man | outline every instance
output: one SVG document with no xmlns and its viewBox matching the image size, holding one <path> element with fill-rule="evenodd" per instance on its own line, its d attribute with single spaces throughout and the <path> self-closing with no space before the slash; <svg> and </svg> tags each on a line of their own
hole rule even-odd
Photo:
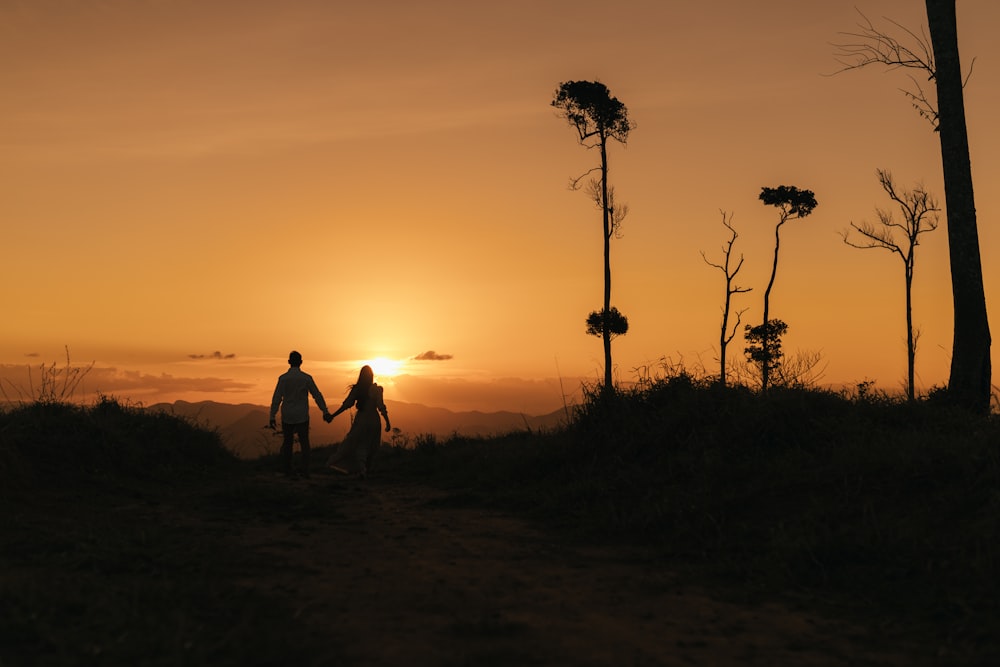
<svg viewBox="0 0 1000 667">
<path fill-rule="evenodd" d="M 310 375 L 301 371 L 302 357 L 298 351 L 291 351 L 288 362 L 290 367 L 287 372 L 279 376 L 270 407 L 269 425 L 272 429 L 276 427 L 276 415 L 280 405 L 282 417 L 283 442 L 280 453 L 284 473 L 290 477 L 292 473 L 292 460 L 294 437 L 298 435 L 302 457 L 302 475 L 309 478 L 309 456 L 310 452 L 309 431 L 309 412 L 308 397 L 310 393 L 325 417 L 330 415 L 323 396 Z"/>
</svg>

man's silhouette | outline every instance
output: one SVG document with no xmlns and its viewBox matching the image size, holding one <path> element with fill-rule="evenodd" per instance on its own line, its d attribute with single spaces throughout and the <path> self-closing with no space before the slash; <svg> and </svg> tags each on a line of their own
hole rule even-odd
<svg viewBox="0 0 1000 667">
<path fill-rule="evenodd" d="M 275 419 L 280 405 L 282 417 L 283 442 L 280 453 L 284 474 L 291 476 L 294 436 L 298 435 L 302 457 L 302 472 L 305 477 L 309 477 L 309 456 L 310 452 L 309 431 L 309 412 L 308 397 L 310 393 L 325 417 L 329 414 L 324 398 L 311 376 L 301 371 L 302 357 L 298 351 L 291 351 L 288 361 L 290 367 L 287 372 L 279 376 L 270 407 L 269 426 L 275 428 Z"/>
</svg>

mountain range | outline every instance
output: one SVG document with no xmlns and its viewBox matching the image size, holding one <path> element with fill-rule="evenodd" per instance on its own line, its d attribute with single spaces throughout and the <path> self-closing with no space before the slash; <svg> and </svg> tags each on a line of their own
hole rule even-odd
<svg viewBox="0 0 1000 667">
<path fill-rule="evenodd" d="M 522 430 L 552 430 L 567 421 L 566 411 L 561 409 L 546 415 L 534 416 L 504 411 L 487 413 L 478 411 L 459 412 L 417 404 L 392 401 L 386 401 L 393 431 L 384 435 L 385 442 L 394 441 L 400 444 L 413 444 L 419 436 L 432 435 L 439 438 L 445 438 L 455 435 L 475 437 L 485 437 Z M 206 428 L 217 430 L 228 448 L 241 458 L 253 458 L 277 452 L 281 443 L 281 436 L 267 428 L 269 411 L 267 406 L 251 404 L 230 404 L 211 401 L 192 402 L 177 401 L 173 403 L 159 403 L 148 406 L 146 410 L 167 412 L 184 418 Z M 350 427 L 350 413 L 340 415 L 330 424 L 325 423 L 315 406 L 311 406 L 311 441 L 314 446 L 323 446 L 340 442 Z"/>
</svg>

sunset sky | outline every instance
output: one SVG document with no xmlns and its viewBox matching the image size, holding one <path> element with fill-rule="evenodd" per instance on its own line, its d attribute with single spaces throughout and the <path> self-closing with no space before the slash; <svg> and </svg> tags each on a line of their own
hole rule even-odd
<svg viewBox="0 0 1000 667">
<path fill-rule="evenodd" d="M 601 215 L 584 193 L 569 191 L 568 182 L 597 163 L 549 103 L 563 80 L 601 80 L 627 107 L 636 129 L 610 151 L 611 181 L 631 212 L 612 248 L 612 302 L 630 319 L 630 332 L 613 343 L 616 378 L 625 383 L 666 360 L 715 373 L 725 277 L 701 258 L 720 261 L 727 236 L 719 209 L 732 213 L 745 263 L 736 283 L 754 289 L 734 301 L 757 324 L 771 264 L 777 211 L 758 202 L 761 186 L 792 185 L 813 190 L 819 203 L 812 216 L 785 225 L 770 314 L 789 323 L 785 352 L 820 353 L 824 384 L 851 385 L 866 379 L 899 391 L 906 374 L 903 263 L 888 252 L 851 249 L 840 238 L 851 222 L 876 221 L 875 207 L 890 207 L 874 173 L 884 167 L 904 189 L 922 183 L 944 203 L 938 137 L 904 97 L 909 71 L 872 69 L 837 74 L 836 48 L 865 16 L 899 34 L 885 16 L 919 33 L 926 24 L 923 0 L 723 0 L 712 2 L 471 1 L 185 0 L 4 0 L 0 5 L 0 209 L 4 234 L 0 362 L 8 393 L 42 363 L 94 364 L 82 390 L 149 402 L 182 399 L 266 404 L 290 349 L 297 349 L 329 400 L 338 403 L 361 363 L 380 357 L 395 361 L 394 373 L 376 367 L 389 399 L 456 409 L 550 411 L 602 374 L 602 342 L 585 334 L 585 316 L 602 305 Z M 1000 291 L 996 254 L 1000 245 L 1000 133 L 994 121 L 1000 101 L 1000 2 L 958 0 L 959 36 L 965 70 L 975 61 L 966 101 L 988 308 Z M 953 329 L 944 217 L 940 229 L 923 237 L 916 264 L 914 319 L 921 331 L 917 359 L 918 390 L 946 382 Z M 743 336 L 736 337 L 729 356 L 742 357 Z"/>
</svg>

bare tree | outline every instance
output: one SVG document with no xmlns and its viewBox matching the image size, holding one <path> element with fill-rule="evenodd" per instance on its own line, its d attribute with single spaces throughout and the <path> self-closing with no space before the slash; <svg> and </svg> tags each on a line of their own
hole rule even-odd
<svg viewBox="0 0 1000 667">
<path fill-rule="evenodd" d="M 948 396 L 954 403 L 979 413 L 989 412 L 991 385 L 990 333 L 985 298 L 963 92 L 968 76 L 963 76 L 959 54 L 955 0 L 925 0 L 929 29 L 929 38 L 922 32 L 918 34 L 893 23 L 905 35 L 902 41 L 877 28 L 867 18 L 858 33 L 846 33 L 857 38 L 857 42 L 839 46 L 839 59 L 845 70 L 875 65 L 920 70 L 935 84 L 936 102 L 932 102 L 915 78 L 916 90 L 907 92 L 921 116 L 930 119 L 939 136 L 942 157 L 954 315 L 954 332 Z"/>
<path fill-rule="evenodd" d="M 753 358 L 760 363 L 762 392 L 767 392 L 771 364 L 779 357 L 776 353 L 780 345 L 780 338 L 787 330 L 787 325 L 779 320 L 771 321 L 769 317 L 770 295 L 775 281 L 780 244 L 780 229 L 788 221 L 809 216 L 817 205 L 814 193 L 810 190 L 801 190 L 794 186 L 781 185 L 776 188 L 763 187 L 759 199 L 766 205 L 775 206 L 779 211 L 779 221 L 775 228 L 775 245 L 771 275 L 763 298 L 763 323 L 757 327 L 746 326 L 746 339 L 751 342 L 751 348 L 747 348 L 747 354 L 752 354 Z M 750 353 L 757 342 L 761 348 Z"/>
<path fill-rule="evenodd" d="M 879 227 L 865 221 L 858 225 L 851 221 L 850 226 L 861 236 L 861 241 L 851 240 L 849 232 L 844 231 L 843 240 L 849 246 L 862 249 L 878 248 L 890 251 L 900 257 L 904 265 L 907 354 L 907 396 L 910 401 L 915 400 L 915 363 L 916 345 L 919 332 L 914 330 L 912 312 L 912 284 L 915 260 L 915 252 L 921 234 L 935 230 L 938 226 L 937 214 L 940 210 L 936 200 L 921 186 L 902 192 L 897 192 L 890 173 L 879 168 L 876 173 L 883 189 L 897 206 L 903 217 L 903 222 L 895 222 L 892 211 L 875 208 L 880 221 Z M 897 232 L 903 235 L 902 239 L 896 239 Z"/>
<path fill-rule="evenodd" d="M 589 149 L 598 148 L 600 153 L 600 165 L 571 181 L 571 187 L 576 190 L 584 177 L 598 170 L 601 177 L 591 182 L 591 193 L 602 212 L 604 255 L 604 293 L 602 310 L 591 313 L 587 320 L 588 332 L 600 335 L 603 341 L 605 368 L 604 388 L 608 391 L 613 390 L 611 343 L 612 337 L 627 332 L 627 319 L 611 306 L 610 240 L 619 231 L 628 207 L 615 208 L 614 191 L 609 184 L 607 144 L 612 139 L 624 145 L 634 125 L 629 119 L 625 105 L 615 98 L 604 84 L 594 81 L 571 81 L 560 84 L 550 105 L 560 110 L 562 117 L 577 130 L 580 144 Z M 593 326 L 592 320 L 596 316 L 599 326 Z"/>
<path fill-rule="evenodd" d="M 726 279 L 726 291 L 724 303 L 722 309 L 722 318 L 720 330 L 720 384 L 725 386 L 727 381 L 727 347 L 734 337 L 742 321 L 742 315 L 749 309 L 745 308 L 736 311 L 736 321 L 730 332 L 729 325 L 732 297 L 737 294 L 750 292 L 753 288 L 741 288 L 733 283 L 744 262 L 744 257 L 741 253 L 737 264 L 732 268 L 733 247 L 738 235 L 732 224 L 732 215 L 721 209 L 722 223 L 730 232 L 730 237 L 722 249 L 724 258 L 723 263 L 719 264 L 709 261 L 702 250 L 701 255 L 706 264 L 722 271 Z"/>
<path fill-rule="evenodd" d="M 894 21 L 887 19 L 904 37 L 897 38 L 878 28 L 864 14 L 858 11 L 862 19 L 857 32 L 841 33 L 857 41 L 834 45 L 837 49 L 835 56 L 844 71 L 859 69 L 873 65 L 885 66 L 891 69 L 903 68 L 921 70 L 928 75 L 928 80 L 934 80 L 934 57 L 929 37 L 923 29 L 917 33 Z M 920 116 L 929 121 L 936 131 L 938 122 L 937 107 L 920 81 L 910 73 L 911 88 L 900 89 Z"/>
</svg>

